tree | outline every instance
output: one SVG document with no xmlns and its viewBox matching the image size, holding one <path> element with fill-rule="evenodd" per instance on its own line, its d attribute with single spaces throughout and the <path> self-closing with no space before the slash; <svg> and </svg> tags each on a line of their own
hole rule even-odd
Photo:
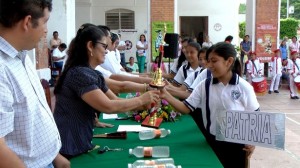
<svg viewBox="0 0 300 168">
<path fill-rule="evenodd" d="M 294 18 L 298 20 L 300 20 L 300 1 L 298 0 L 289 0 L 289 6 L 294 6 L 294 12 L 293 14 L 289 14 L 289 17 Z M 287 16 L 286 17 L 287 13 L 287 0 L 281 0 L 280 18 L 283 19 L 285 19 Z"/>
</svg>

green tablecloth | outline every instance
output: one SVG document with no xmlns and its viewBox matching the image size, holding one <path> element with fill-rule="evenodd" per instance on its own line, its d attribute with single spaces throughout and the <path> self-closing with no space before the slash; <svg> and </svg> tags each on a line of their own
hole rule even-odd
<svg viewBox="0 0 300 168">
<path fill-rule="evenodd" d="M 223 167 L 222 166 L 215 154 L 205 140 L 205 139 L 190 115 L 185 115 L 175 122 L 163 122 L 160 127 L 161 128 L 171 129 L 171 134 L 164 138 L 141 141 L 138 137 L 138 133 L 131 132 L 127 133 L 127 139 L 123 140 L 119 139 L 113 139 L 93 138 L 93 144 L 100 145 L 102 149 L 105 145 L 111 148 L 123 148 L 123 151 L 109 151 L 102 154 L 97 154 L 97 150 L 91 152 L 71 159 L 71 168 L 127 168 L 127 163 L 132 163 L 141 158 L 137 158 L 129 155 L 129 149 L 138 146 L 170 146 L 170 157 L 174 159 L 176 165 L 180 165 L 184 168 L 198 168 L 202 167 L 213 168 Z M 111 123 L 116 126 L 112 128 L 96 128 L 94 132 L 95 134 L 116 132 L 118 125 L 137 125 L 138 123 L 132 120 L 101 120 L 104 122 Z"/>
</svg>

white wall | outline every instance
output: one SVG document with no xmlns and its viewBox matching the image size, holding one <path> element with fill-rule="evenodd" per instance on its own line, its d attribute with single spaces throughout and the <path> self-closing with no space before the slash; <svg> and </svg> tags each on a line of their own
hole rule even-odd
<svg viewBox="0 0 300 168">
<path fill-rule="evenodd" d="M 121 32 L 122 36 L 122 40 L 129 40 L 132 42 L 133 46 L 131 50 L 126 51 L 125 56 L 126 54 L 126 61 L 128 61 L 130 56 L 135 56 L 136 47 L 135 46 L 138 39 L 141 34 L 145 34 L 147 41 L 150 37 L 150 30 L 148 30 L 147 18 L 148 18 L 148 0 L 108 0 L 110 1 L 104 0 L 76 0 L 76 30 L 84 23 L 91 23 L 97 25 L 105 25 L 105 12 L 114 9 L 120 9 L 118 8 L 134 11 L 135 15 L 135 30 L 138 32 L 124 33 Z M 119 33 L 119 30 L 112 30 L 112 32 Z M 149 50 L 147 54 L 150 54 Z"/>
<path fill-rule="evenodd" d="M 62 42 L 67 44 L 67 46 L 68 46 L 70 42 L 75 36 L 75 0 L 53 0 L 52 3 L 53 3 L 53 7 L 52 11 L 50 15 L 50 18 L 48 22 L 48 31 L 47 38 L 48 44 L 53 35 L 53 31 L 58 31 L 59 35 L 59 37 L 62 41 Z"/>
<path fill-rule="evenodd" d="M 215 43 L 220 41 L 224 41 L 226 36 L 231 35 L 234 37 L 233 44 L 238 44 L 238 37 L 239 39 L 238 33 L 239 29 L 238 28 L 238 13 L 239 1 L 235 0 L 225 0 L 227 1 L 213 0 L 208 1 L 206 0 L 188 0 L 190 1 L 182 0 L 177 0 L 177 7 L 178 11 L 177 12 L 178 18 L 177 22 L 180 23 L 179 16 L 208 16 L 208 35 L 210 36 L 210 40 Z M 217 23 L 219 23 L 222 25 L 222 29 L 220 31 L 216 31 L 213 26 Z M 178 26 L 178 32 L 180 32 L 180 24 L 174 26 Z"/>
</svg>

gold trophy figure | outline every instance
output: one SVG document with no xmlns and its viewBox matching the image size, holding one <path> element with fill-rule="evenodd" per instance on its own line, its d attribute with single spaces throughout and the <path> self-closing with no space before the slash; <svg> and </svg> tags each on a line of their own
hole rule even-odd
<svg viewBox="0 0 300 168">
<path fill-rule="evenodd" d="M 161 65 L 162 59 L 164 55 L 164 46 L 168 46 L 168 44 L 166 44 L 164 40 L 166 32 L 167 32 L 167 27 L 165 22 L 164 24 L 164 29 L 163 38 L 160 44 L 159 50 L 160 52 L 159 56 L 158 67 L 156 71 L 154 73 L 153 79 L 151 83 L 149 85 L 154 88 L 162 88 L 166 85 L 162 78 L 162 74 Z"/>
</svg>

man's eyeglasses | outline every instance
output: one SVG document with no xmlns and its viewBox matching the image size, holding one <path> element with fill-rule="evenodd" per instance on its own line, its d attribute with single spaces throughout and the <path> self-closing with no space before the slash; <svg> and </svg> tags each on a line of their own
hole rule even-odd
<svg viewBox="0 0 300 168">
<path fill-rule="evenodd" d="M 109 45 L 98 41 L 95 43 L 97 43 L 101 44 L 104 49 L 106 50 L 108 46 Z"/>
</svg>

